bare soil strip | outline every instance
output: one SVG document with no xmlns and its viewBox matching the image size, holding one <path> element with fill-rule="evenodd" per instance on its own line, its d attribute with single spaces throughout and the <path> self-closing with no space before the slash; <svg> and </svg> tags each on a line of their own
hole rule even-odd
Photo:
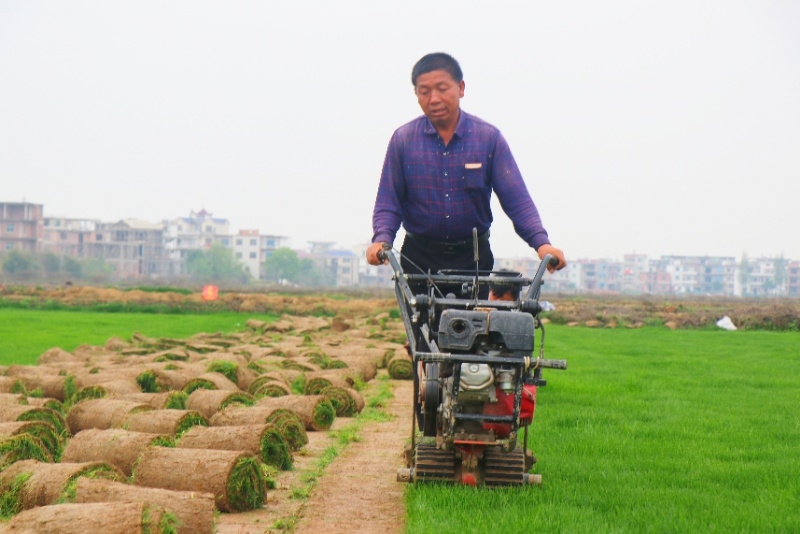
<svg viewBox="0 0 800 534">
<path fill-rule="evenodd" d="M 396 481 L 396 470 L 403 465 L 402 453 L 405 440 L 410 436 L 412 381 L 395 381 L 394 397 L 387 408 L 387 412 L 395 416 L 393 421 L 366 425 L 360 430 L 361 441 L 350 445 L 325 471 L 302 510 L 302 517 L 294 529 L 295 534 L 341 533 L 386 534 L 404 532 L 405 510 L 403 501 L 404 485 Z"/>
<path fill-rule="evenodd" d="M 329 432 L 308 432 L 309 442 L 295 457 L 293 471 L 278 473 L 279 488 L 268 492 L 267 502 L 263 509 L 233 514 L 221 514 L 218 519 L 217 534 L 256 534 L 285 532 L 290 529 L 296 534 L 346 533 L 383 534 L 404 532 L 405 514 L 403 497 L 405 485 L 396 482 L 396 469 L 404 465 L 402 452 L 411 430 L 412 382 L 403 380 L 393 380 L 393 396 L 384 410 L 394 418 L 389 422 L 365 422 L 358 432 L 361 441 L 349 444 L 324 470 L 306 500 L 295 498 L 292 491 L 304 486 L 302 479 L 303 473 L 316 468 L 324 451 L 334 443 Z M 350 418 L 337 418 L 331 430 L 335 431 L 349 424 Z M 378 380 L 369 382 L 368 388 L 376 386 Z"/>
</svg>

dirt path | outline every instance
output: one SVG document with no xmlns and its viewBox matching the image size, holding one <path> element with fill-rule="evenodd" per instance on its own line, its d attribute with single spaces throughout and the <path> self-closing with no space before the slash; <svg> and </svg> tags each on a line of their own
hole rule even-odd
<svg viewBox="0 0 800 534">
<path fill-rule="evenodd" d="M 302 517 L 295 527 L 295 534 L 343 533 L 386 534 L 404 532 L 405 512 L 403 501 L 404 485 L 396 481 L 396 469 L 403 466 L 402 454 L 403 446 L 410 433 L 412 385 L 410 381 L 395 381 L 394 396 L 386 410 L 395 416 L 393 421 L 365 424 L 360 433 L 361 441 L 352 444 L 328 466 L 302 510 Z"/>
<path fill-rule="evenodd" d="M 403 380 L 392 380 L 393 396 L 384 411 L 394 417 L 391 421 L 364 423 L 358 432 L 360 441 L 349 444 L 325 469 L 314 485 L 307 499 L 297 498 L 294 492 L 308 486 L 303 480 L 304 474 L 314 470 L 325 450 L 334 443 L 332 433 L 350 424 L 350 418 L 337 418 L 330 432 L 308 432 L 309 442 L 301 452 L 295 454 L 293 470 L 278 474 L 279 488 L 268 492 L 268 500 L 263 509 L 233 514 L 222 514 L 218 517 L 217 534 L 254 534 L 290 532 L 297 534 L 332 534 L 339 533 L 388 534 L 404 532 L 405 516 L 403 497 L 405 485 L 396 481 L 396 469 L 405 465 L 401 453 L 410 433 L 411 415 L 412 382 Z M 369 387 L 375 387 L 378 381 L 374 380 Z"/>
</svg>

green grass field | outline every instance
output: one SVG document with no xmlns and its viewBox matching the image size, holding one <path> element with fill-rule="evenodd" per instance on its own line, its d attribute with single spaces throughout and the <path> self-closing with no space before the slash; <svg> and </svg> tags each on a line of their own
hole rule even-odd
<svg viewBox="0 0 800 534">
<path fill-rule="evenodd" d="M 21 309 L 0 309 L 0 365 L 21 364 L 35 364 L 39 356 L 46 350 L 56 346 L 71 352 L 80 344 L 103 345 L 112 335 L 128 341 L 136 331 L 151 337 L 185 338 L 200 332 L 233 332 L 243 330 L 245 321 L 253 317 L 266 320 L 267 316 L 235 313 L 193 314 L 112 313 L 84 311 L 41 311 Z"/>
<path fill-rule="evenodd" d="M 702 331 L 674 331 L 658 328 L 605 330 L 547 326 L 546 357 L 569 359 L 568 371 L 546 370 L 547 386 L 540 389 L 530 441 L 539 460 L 533 471 L 543 474 L 543 486 L 506 490 L 414 485 L 407 489 L 408 532 L 477 533 L 500 532 L 676 532 L 800 532 L 800 335 L 794 333 Z"/>
</svg>

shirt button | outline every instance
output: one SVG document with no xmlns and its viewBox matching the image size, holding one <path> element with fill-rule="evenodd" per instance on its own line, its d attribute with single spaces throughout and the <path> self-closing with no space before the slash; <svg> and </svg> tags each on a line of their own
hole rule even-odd
<svg viewBox="0 0 800 534">
<path fill-rule="evenodd" d="M 444 172 L 444 176 L 448 176 L 448 173 L 446 172 Z"/>
<path fill-rule="evenodd" d="M 447 217 L 449 220 L 450 215 L 446 215 L 446 219 Z"/>
</svg>

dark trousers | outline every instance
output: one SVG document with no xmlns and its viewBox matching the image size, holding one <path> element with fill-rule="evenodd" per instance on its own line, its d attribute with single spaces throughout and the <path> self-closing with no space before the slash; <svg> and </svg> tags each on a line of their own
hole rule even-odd
<svg viewBox="0 0 800 534">
<path fill-rule="evenodd" d="M 476 270 L 473 245 L 469 243 L 456 245 L 443 242 L 437 242 L 405 235 L 401 251 L 401 265 L 405 274 L 436 274 L 441 270 L 460 270 L 466 275 L 473 275 Z M 490 272 L 495 264 L 488 237 L 479 240 L 478 250 L 479 254 L 478 270 L 484 272 Z M 444 296 L 451 292 L 459 298 L 465 298 L 460 294 L 461 285 L 440 288 Z M 418 284 L 410 284 L 412 293 L 419 294 L 428 292 L 425 282 Z M 488 286 L 481 287 L 480 298 L 484 299 L 488 297 Z"/>
</svg>

